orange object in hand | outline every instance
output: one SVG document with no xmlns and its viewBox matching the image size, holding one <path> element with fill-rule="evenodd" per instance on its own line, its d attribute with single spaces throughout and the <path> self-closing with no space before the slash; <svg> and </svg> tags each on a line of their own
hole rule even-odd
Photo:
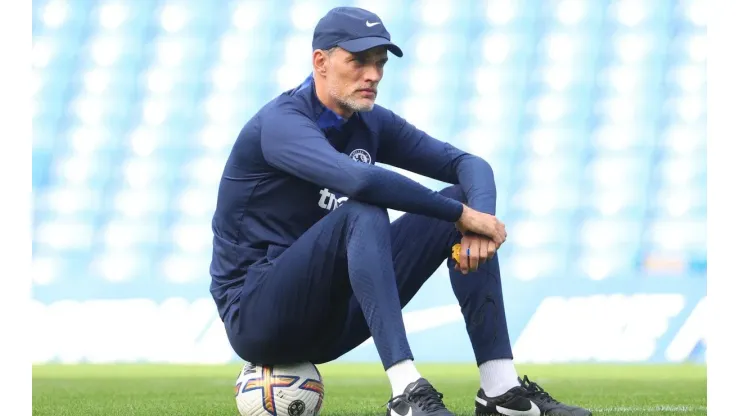
<svg viewBox="0 0 740 416">
<path fill-rule="evenodd" d="M 459 263 L 461 244 L 457 243 L 459 244 L 455 244 L 452 248 L 452 258 L 455 259 L 456 262 Z"/>
</svg>

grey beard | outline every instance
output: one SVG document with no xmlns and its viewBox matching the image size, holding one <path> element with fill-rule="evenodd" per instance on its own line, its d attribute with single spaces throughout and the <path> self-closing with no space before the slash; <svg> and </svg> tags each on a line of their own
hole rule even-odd
<svg viewBox="0 0 740 416">
<path fill-rule="evenodd" d="M 366 104 L 361 104 L 354 102 L 350 100 L 343 100 L 339 103 L 347 108 L 348 108 L 356 112 L 365 112 L 373 110 L 374 104 L 364 105 Z"/>
<path fill-rule="evenodd" d="M 360 104 L 355 101 L 348 98 L 344 98 L 340 97 L 334 90 L 330 89 L 330 94 L 339 104 L 341 106 L 354 112 L 365 112 L 373 110 L 374 104 L 364 105 L 365 104 Z"/>
</svg>

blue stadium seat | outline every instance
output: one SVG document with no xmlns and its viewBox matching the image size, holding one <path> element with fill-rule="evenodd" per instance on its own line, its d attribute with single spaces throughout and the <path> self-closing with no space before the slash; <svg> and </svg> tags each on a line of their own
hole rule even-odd
<svg viewBox="0 0 740 416">
<path fill-rule="evenodd" d="M 504 278 L 525 282 L 541 279 L 615 279 L 647 273 L 641 262 L 646 258 L 671 255 L 688 262 L 706 262 L 706 18 L 694 2 L 590 1 L 517 2 L 441 1 L 413 3 L 357 0 L 352 3 L 378 12 L 407 56 L 389 61 L 378 101 L 433 136 L 484 157 L 494 168 L 498 193 L 497 212 L 509 226 L 510 241 L 501 251 Z M 49 289 L 64 279 L 84 279 L 93 293 L 136 293 L 126 282 L 148 282 L 157 294 L 205 282 L 210 254 L 210 222 L 220 175 L 232 144 L 245 122 L 272 96 L 297 85 L 310 73 L 311 34 L 315 22 L 328 8 L 344 4 L 338 0 L 205 2 L 193 0 L 171 0 L 160 2 L 65 2 L 66 8 L 49 8 L 46 1 L 33 2 L 33 109 L 34 260 L 37 283 Z M 436 189 L 447 185 L 410 174 L 413 179 Z"/>
</svg>

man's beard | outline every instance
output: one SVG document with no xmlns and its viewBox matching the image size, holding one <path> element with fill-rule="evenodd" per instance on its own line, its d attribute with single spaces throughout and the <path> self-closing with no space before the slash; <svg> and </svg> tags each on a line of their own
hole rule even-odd
<svg viewBox="0 0 740 416">
<path fill-rule="evenodd" d="M 364 112 L 371 111 L 374 106 L 374 102 L 366 103 L 361 101 L 352 97 L 351 98 L 351 94 L 343 97 L 339 93 L 340 89 L 336 85 L 332 85 L 329 89 L 329 93 L 332 98 L 342 107 L 351 111 L 356 112 Z"/>
</svg>

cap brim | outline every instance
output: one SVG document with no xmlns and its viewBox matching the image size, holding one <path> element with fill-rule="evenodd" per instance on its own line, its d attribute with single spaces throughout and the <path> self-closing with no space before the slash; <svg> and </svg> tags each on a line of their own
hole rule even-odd
<svg viewBox="0 0 740 416">
<path fill-rule="evenodd" d="M 365 37 L 338 43 L 338 46 L 350 52 L 355 53 L 361 52 L 379 46 L 384 46 L 392 53 L 398 57 L 403 57 L 403 52 L 398 46 L 386 39 L 381 37 Z"/>
</svg>

